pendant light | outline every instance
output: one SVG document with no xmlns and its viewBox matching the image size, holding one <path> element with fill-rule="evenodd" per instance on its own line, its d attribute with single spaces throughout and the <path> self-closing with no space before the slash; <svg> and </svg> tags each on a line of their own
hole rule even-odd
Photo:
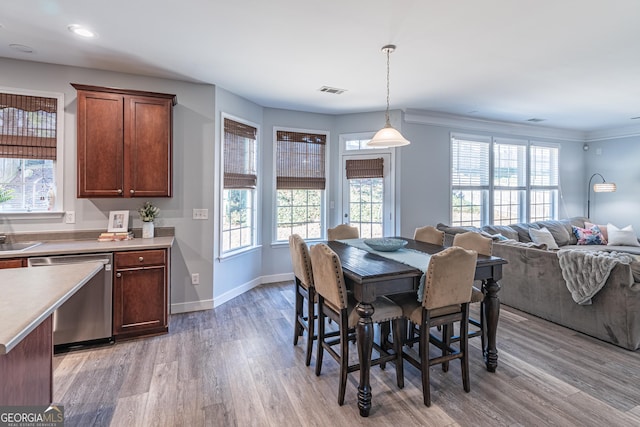
<svg viewBox="0 0 640 427">
<path fill-rule="evenodd" d="M 390 122 L 389 111 L 389 59 L 390 53 L 395 52 L 396 46 L 394 45 L 386 45 L 381 48 L 383 53 L 386 53 L 387 57 L 387 87 L 386 110 L 386 122 L 384 127 L 376 133 L 372 139 L 367 143 L 367 147 L 380 148 L 404 146 L 410 144 L 410 142 L 402 136 L 400 132 L 391 126 Z"/>
</svg>

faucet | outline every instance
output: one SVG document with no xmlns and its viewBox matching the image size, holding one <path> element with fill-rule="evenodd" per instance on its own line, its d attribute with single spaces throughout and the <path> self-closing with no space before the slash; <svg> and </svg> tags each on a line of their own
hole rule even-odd
<svg viewBox="0 0 640 427">
<path fill-rule="evenodd" d="M 0 244 L 2 244 L 6 243 L 6 240 L 7 236 L 5 235 L 0 235 Z"/>
</svg>

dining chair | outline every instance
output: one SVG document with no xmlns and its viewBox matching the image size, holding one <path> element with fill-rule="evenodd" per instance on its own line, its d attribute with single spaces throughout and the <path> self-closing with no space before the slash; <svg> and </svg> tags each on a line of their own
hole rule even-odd
<svg viewBox="0 0 640 427">
<path fill-rule="evenodd" d="M 419 227 L 415 229 L 414 236 L 414 240 L 428 243 L 443 246 L 445 237 L 445 232 L 437 229 L 436 227 L 429 225 L 427 226 Z"/>
<path fill-rule="evenodd" d="M 320 243 L 311 247 L 310 252 L 314 277 L 315 289 L 318 295 L 318 338 L 316 360 L 316 375 L 320 376 L 325 349 L 340 365 L 340 376 L 338 398 L 339 405 L 343 404 L 344 400 L 348 373 L 359 370 L 360 364 L 349 364 L 349 341 L 355 334 L 354 330 L 359 320 L 359 316 L 355 309 L 355 301 L 352 296 L 347 293 L 341 262 L 337 254 L 325 244 Z M 375 323 L 393 321 L 393 333 L 400 337 L 403 315 L 401 307 L 385 297 L 379 297 L 373 303 L 374 312 L 371 319 Z M 383 344 L 373 343 L 373 348 L 378 352 L 379 357 L 371 361 L 371 366 L 382 365 L 387 362 L 394 362 L 396 370 L 396 381 L 399 388 L 404 388 L 404 378 L 402 352 L 402 340 L 394 339 L 393 352 L 386 350 Z M 338 328 L 338 337 L 329 337 L 325 330 L 325 316 L 333 320 Z M 340 346 L 339 352 L 334 349 L 336 345 Z"/>
<path fill-rule="evenodd" d="M 359 228 L 351 226 L 347 224 L 341 224 L 333 228 L 329 228 L 327 231 L 328 235 L 328 240 L 330 241 L 344 239 L 355 239 L 359 238 Z"/>
<path fill-rule="evenodd" d="M 289 238 L 289 248 L 294 272 L 295 290 L 295 311 L 294 334 L 293 344 L 297 345 L 298 339 L 303 333 L 303 331 L 307 330 L 306 366 L 310 366 L 315 330 L 314 332 L 315 314 L 315 305 L 318 299 L 315 291 L 311 261 L 309 250 L 306 243 L 302 237 L 297 234 L 292 234 Z M 307 316 L 304 315 L 304 303 L 306 300 Z"/>
<path fill-rule="evenodd" d="M 424 405 L 431 406 L 429 367 L 460 358 L 464 391 L 470 392 L 470 385 L 468 359 L 468 312 L 476 266 L 477 253 L 458 247 L 450 247 L 431 256 L 426 274 L 423 298 L 420 302 L 413 298 L 404 300 L 402 307 L 404 316 L 419 326 L 418 333 L 419 348 L 417 357 L 411 352 L 403 350 L 403 357 L 421 372 Z M 430 329 L 435 326 L 452 324 L 459 321 L 461 332 L 457 349 L 430 333 Z M 441 356 L 430 358 L 429 343 L 433 343 L 443 350 Z"/>
<path fill-rule="evenodd" d="M 481 255 L 492 256 L 493 240 L 478 233 L 469 231 L 471 232 L 459 233 L 454 236 L 452 245 L 464 248 L 470 250 L 474 250 Z M 469 323 L 478 328 L 478 330 L 469 332 L 469 339 L 480 335 L 481 339 L 481 345 L 484 353 L 486 338 L 486 329 L 485 331 L 486 316 L 484 302 L 484 282 L 477 281 L 472 290 L 471 304 L 480 303 L 479 319 L 469 318 Z M 453 337 L 454 341 L 457 338 Z"/>
</svg>

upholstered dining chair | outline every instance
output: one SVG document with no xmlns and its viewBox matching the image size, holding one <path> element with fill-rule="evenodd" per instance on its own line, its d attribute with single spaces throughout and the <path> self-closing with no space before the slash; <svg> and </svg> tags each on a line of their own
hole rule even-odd
<svg viewBox="0 0 640 427">
<path fill-rule="evenodd" d="M 457 234 L 454 236 L 452 245 L 475 251 L 481 255 L 492 256 L 493 240 L 476 232 L 466 232 Z M 469 331 L 469 339 L 480 335 L 482 348 L 484 353 L 486 338 L 486 334 L 485 327 L 486 319 L 484 303 L 483 283 L 479 282 L 473 286 L 472 292 L 471 303 L 480 303 L 479 319 L 469 318 L 469 323 L 478 328 L 478 331 Z"/>
<path fill-rule="evenodd" d="M 421 371 L 424 405 L 431 406 L 429 367 L 433 365 L 445 363 L 455 359 L 460 359 L 464 391 L 470 392 L 470 385 L 468 359 L 468 311 L 476 265 L 477 253 L 457 247 L 451 247 L 431 256 L 426 274 L 423 298 L 420 302 L 413 298 L 405 299 L 402 305 L 404 316 L 419 326 L 419 349 L 417 358 L 408 351 L 403 352 L 403 357 Z M 458 348 L 454 348 L 448 343 L 431 334 L 430 329 L 435 326 L 452 324 L 459 321 L 461 332 Z M 429 349 L 430 342 L 435 343 L 443 351 L 441 356 L 430 358 Z"/>
<path fill-rule="evenodd" d="M 329 228 L 327 231 L 328 235 L 328 240 L 330 241 L 344 239 L 355 239 L 359 238 L 359 228 L 351 226 L 347 224 L 341 224 L 333 228 Z"/>
<path fill-rule="evenodd" d="M 420 227 L 416 228 L 414 234 L 414 240 L 442 246 L 444 246 L 445 232 L 440 230 L 433 226 L 429 225 L 428 226 Z"/>
<path fill-rule="evenodd" d="M 294 334 L 293 344 L 297 345 L 298 339 L 306 329 L 308 337 L 307 340 L 306 357 L 305 364 L 309 367 L 311 358 L 314 338 L 315 308 L 317 297 L 314 287 L 313 275 L 310 255 L 306 242 L 297 234 L 292 234 L 289 238 L 289 247 L 293 267 L 295 284 L 295 311 Z M 304 303 L 306 301 L 307 313 L 305 317 L 304 310 Z"/>
<path fill-rule="evenodd" d="M 318 338 L 316 360 L 316 375 L 320 376 L 325 349 L 340 365 L 340 376 L 338 398 L 339 405 L 343 404 L 344 400 L 348 373 L 359 370 L 359 364 L 349 366 L 349 341 L 354 334 L 359 317 L 355 309 L 355 301 L 347 292 L 340 260 L 337 254 L 325 244 L 321 243 L 311 247 L 310 251 L 316 291 L 318 295 Z M 371 320 L 375 323 L 392 321 L 394 333 L 398 337 L 401 331 L 402 309 L 386 297 L 378 297 L 373 304 L 374 312 Z M 380 356 L 371 361 L 371 366 L 380 365 L 391 361 L 395 362 L 397 386 L 402 389 L 404 385 L 404 377 L 402 353 L 402 340 L 394 339 L 393 354 L 384 349 L 385 345 L 374 342 L 374 348 Z M 339 329 L 337 338 L 330 338 L 325 330 L 325 316 L 333 320 Z M 339 352 L 333 349 L 337 345 L 341 346 Z"/>
</svg>

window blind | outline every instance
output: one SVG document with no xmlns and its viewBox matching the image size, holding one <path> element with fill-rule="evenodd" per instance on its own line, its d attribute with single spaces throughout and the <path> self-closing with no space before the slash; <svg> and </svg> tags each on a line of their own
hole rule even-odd
<svg viewBox="0 0 640 427">
<path fill-rule="evenodd" d="M 320 189 L 325 189 L 325 157 L 326 135 L 286 131 L 276 131 L 276 189 L 305 189 L 309 190 Z"/>
<path fill-rule="evenodd" d="M 256 150 L 257 128 L 226 118 L 225 117 L 224 122 L 224 189 L 255 189 L 257 184 L 256 159 Z"/>
<path fill-rule="evenodd" d="M 383 178 L 383 158 L 377 158 L 375 159 L 352 159 L 346 160 L 346 175 L 347 179 Z"/>
<path fill-rule="evenodd" d="M 489 185 L 489 151 L 490 143 L 487 141 L 479 141 L 460 139 L 454 137 L 452 140 L 452 186 L 457 187 L 484 187 Z"/>
<path fill-rule="evenodd" d="M 0 92 L 0 157 L 9 158 L 23 158 L 55 160 L 57 151 L 57 98 L 52 98 L 4 93 Z"/>
</svg>

